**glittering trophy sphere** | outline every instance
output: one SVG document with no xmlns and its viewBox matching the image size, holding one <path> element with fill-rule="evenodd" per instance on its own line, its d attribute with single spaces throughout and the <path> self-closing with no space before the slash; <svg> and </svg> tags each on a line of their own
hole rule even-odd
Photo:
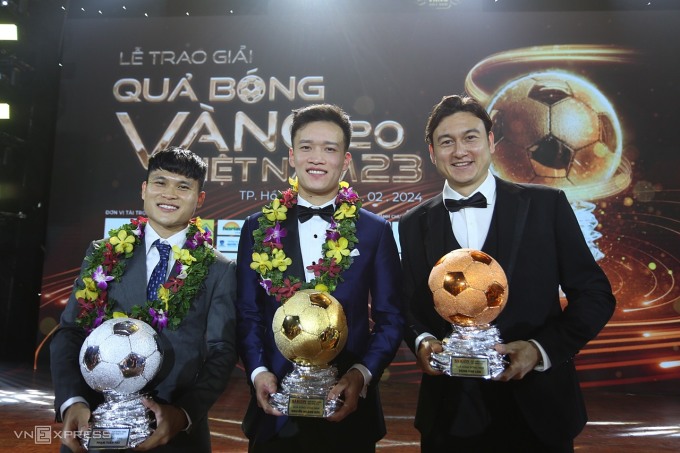
<svg viewBox="0 0 680 453">
<path fill-rule="evenodd" d="M 105 401 L 92 412 L 91 429 L 88 437 L 83 439 L 83 446 L 88 449 L 101 449 L 106 448 L 117 449 L 134 448 L 145 440 L 152 432 L 153 414 L 140 402 L 143 395 L 139 393 L 157 373 L 161 367 L 163 356 L 159 347 L 155 330 L 143 321 L 124 317 L 107 320 L 91 332 L 82 345 L 79 356 L 81 373 L 87 384 L 95 390 L 103 393 Z"/>
<path fill-rule="evenodd" d="M 500 313 L 507 302 L 508 292 L 507 278 L 501 266 L 489 255 L 481 251 L 469 249 L 456 249 L 443 256 L 435 265 L 430 274 L 428 283 L 433 295 L 435 309 L 441 317 L 452 324 L 452 333 L 442 341 L 443 352 L 431 354 L 430 362 L 431 366 L 451 376 L 484 378 L 488 379 L 501 373 L 505 366 L 504 358 L 494 350 L 494 345 L 501 342 L 499 330 L 490 324 Z"/>
<path fill-rule="evenodd" d="M 279 307 L 273 318 L 272 327 L 276 344 L 282 355 L 294 363 L 294 369 L 283 379 L 279 392 L 271 394 L 270 405 L 288 416 L 327 417 L 333 414 L 340 406 L 342 402 L 338 400 L 327 400 L 328 391 L 337 383 L 337 368 L 329 364 L 342 350 L 347 340 L 348 330 L 346 318 L 341 304 L 327 292 L 307 289 L 299 291 Z"/>
</svg>

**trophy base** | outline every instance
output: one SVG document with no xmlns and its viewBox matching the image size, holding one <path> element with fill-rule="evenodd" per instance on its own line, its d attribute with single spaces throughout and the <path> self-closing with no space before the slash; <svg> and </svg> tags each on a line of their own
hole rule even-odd
<svg viewBox="0 0 680 453">
<path fill-rule="evenodd" d="M 155 420 L 153 413 L 142 404 L 142 400 L 145 396 L 138 393 L 122 394 L 108 390 L 103 392 L 105 401 L 92 412 L 91 429 L 86 437 L 82 439 L 83 447 L 88 450 L 117 449 L 135 448 L 153 433 L 151 425 Z"/>
<path fill-rule="evenodd" d="M 430 364 L 433 369 L 441 371 L 449 376 L 462 377 L 470 377 L 488 379 L 495 377 L 503 371 L 507 363 L 499 353 L 494 350 L 493 345 L 501 342 L 500 333 L 496 327 L 487 324 L 478 326 L 461 326 L 453 324 L 451 334 L 442 341 L 443 351 L 440 353 L 431 353 Z"/>
<path fill-rule="evenodd" d="M 295 365 L 293 371 L 286 375 L 282 382 L 280 391 L 270 395 L 270 405 L 284 414 L 290 416 L 326 418 L 332 415 L 343 404 L 341 399 L 327 400 L 328 393 L 337 382 L 337 370 L 335 366 L 323 367 Z"/>
</svg>

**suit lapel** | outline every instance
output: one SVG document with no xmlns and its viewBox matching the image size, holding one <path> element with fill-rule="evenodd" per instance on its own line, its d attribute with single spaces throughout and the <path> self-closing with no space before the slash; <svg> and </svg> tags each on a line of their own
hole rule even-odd
<svg viewBox="0 0 680 453">
<path fill-rule="evenodd" d="M 304 265 L 301 252 L 298 227 L 297 205 L 290 210 L 286 220 L 282 221 L 282 225 L 287 231 L 287 235 L 281 240 L 286 256 L 290 257 L 292 261 L 292 266 L 289 266 L 284 275 L 290 275 L 301 279 L 304 283 L 305 279 Z"/>
<path fill-rule="evenodd" d="M 112 290 L 111 296 L 117 301 L 114 311 L 124 311 L 128 313 L 133 305 L 138 305 L 143 306 L 146 301 L 146 290 L 147 280 L 145 248 L 143 243 L 136 247 L 132 257 L 128 261 L 124 273 L 121 278 L 121 282 L 115 285 L 116 289 L 115 294 Z"/>
<path fill-rule="evenodd" d="M 422 229 L 426 247 L 427 265 L 432 268 L 440 258 L 452 250 L 459 247 L 453 233 L 448 210 L 444 206 L 442 197 L 435 197 L 433 204 L 426 212 L 425 219 L 426 224 Z"/>
<path fill-rule="evenodd" d="M 504 269 L 509 283 L 511 279 L 525 226 L 530 204 L 530 200 L 523 197 L 521 187 L 496 178 L 497 190 L 496 206 L 494 215 L 498 216 L 499 241 L 498 246 L 498 261 Z"/>
</svg>

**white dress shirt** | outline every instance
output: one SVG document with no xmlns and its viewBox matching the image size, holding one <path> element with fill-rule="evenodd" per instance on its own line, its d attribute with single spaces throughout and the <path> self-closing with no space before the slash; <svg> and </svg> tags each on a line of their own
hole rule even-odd
<svg viewBox="0 0 680 453">
<path fill-rule="evenodd" d="M 144 238 L 146 253 L 146 281 L 149 281 L 152 273 L 159 260 L 160 256 L 158 249 L 153 244 L 158 238 L 162 244 L 163 242 L 171 246 L 176 246 L 175 245 L 181 249 L 185 245 L 188 227 L 181 231 L 165 239 L 161 238 L 148 222 L 144 231 Z M 175 261 L 173 258 L 173 253 L 170 253 L 168 260 L 166 279 L 170 274 Z"/>
</svg>

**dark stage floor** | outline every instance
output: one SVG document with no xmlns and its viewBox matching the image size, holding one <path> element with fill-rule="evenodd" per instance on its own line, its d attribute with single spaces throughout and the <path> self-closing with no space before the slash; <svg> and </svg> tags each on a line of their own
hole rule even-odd
<svg viewBox="0 0 680 453">
<path fill-rule="evenodd" d="M 679 395 L 626 393 L 609 390 L 585 389 L 590 421 L 576 441 L 576 451 L 583 452 L 680 452 L 680 399 Z M 52 393 L 49 376 L 46 370 L 34 371 L 27 366 L 0 364 L 0 451 L 29 453 L 58 451 L 56 436 L 60 426 L 54 423 L 54 413 L 52 407 Z M 413 417 L 417 388 L 415 384 L 388 381 L 381 384 L 382 399 L 387 417 L 388 435 L 377 445 L 381 452 L 419 452 L 418 434 L 413 427 Z M 247 442 L 240 429 L 240 423 L 246 403 L 248 391 L 243 371 L 237 368 L 232 377 L 228 388 L 210 412 L 213 448 L 214 452 L 246 452 Z"/>
</svg>

